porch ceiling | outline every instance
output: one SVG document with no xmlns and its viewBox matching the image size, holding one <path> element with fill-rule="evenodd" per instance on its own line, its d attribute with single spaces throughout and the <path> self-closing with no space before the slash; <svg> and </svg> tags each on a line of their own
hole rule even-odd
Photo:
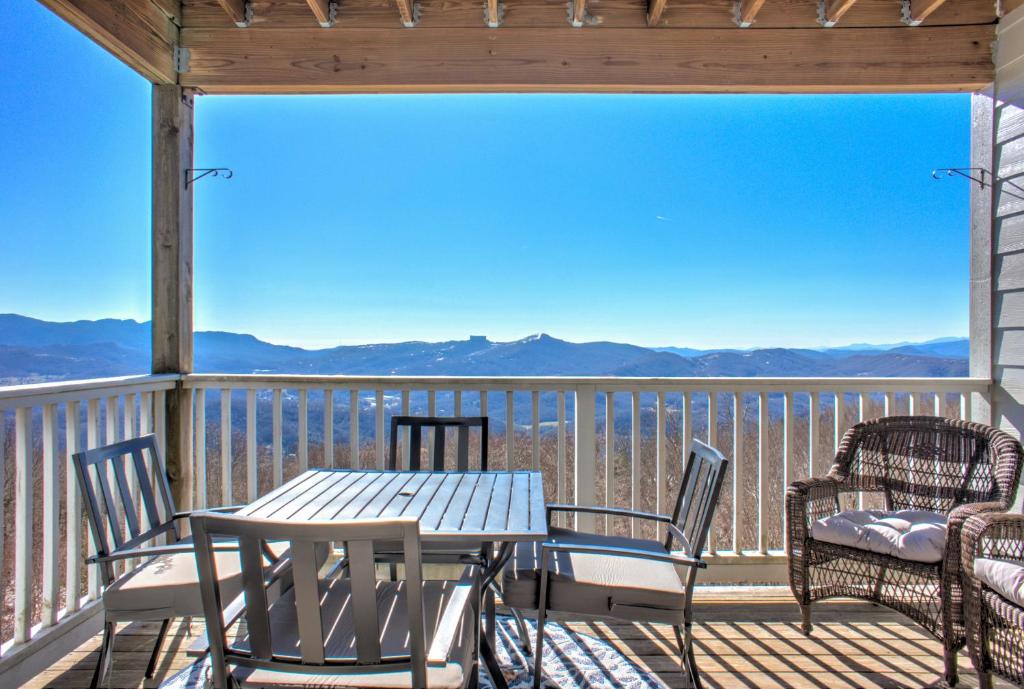
<svg viewBox="0 0 1024 689">
<path fill-rule="evenodd" d="M 916 27 L 903 22 L 899 0 L 635 0 L 300 0 L 39 0 L 153 82 L 186 86 L 210 93 L 511 91 L 820 92 L 958 91 L 979 89 L 993 80 L 992 46 L 997 20 L 993 0 L 910 0 L 908 8 Z M 1007 11 L 1022 2 L 1014 0 L 1002 4 Z M 830 28 L 819 24 L 819 13 L 824 13 Z"/>
</svg>

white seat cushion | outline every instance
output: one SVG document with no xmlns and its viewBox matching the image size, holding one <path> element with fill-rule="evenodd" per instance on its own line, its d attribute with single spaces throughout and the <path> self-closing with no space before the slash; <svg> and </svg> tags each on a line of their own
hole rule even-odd
<svg viewBox="0 0 1024 689">
<path fill-rule="evenodd" d="M 1016 560 L 979 558 L 974 561 L 975 575 L 987 586 L 1004 598 L 1024 608 L 1024 562 Z"/>
<path fill-rule="evenodd" d="M 810 535 L 816 540 L 859 549 L 895 557 L 905 560 L 928 563 L 940 562 L 943 558 L 947 528 L 947 518 L 944 514 L 922 510 L 885 511 L 881 510 L 850 510 L 812 522 Z"/>
</svg>

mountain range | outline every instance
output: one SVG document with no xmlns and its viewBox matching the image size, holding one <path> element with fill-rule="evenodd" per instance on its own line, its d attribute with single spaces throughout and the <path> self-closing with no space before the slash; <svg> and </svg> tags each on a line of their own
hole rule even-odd
<svg viewBox="0 0 1024 689">
<path fill-rule="evenodd" d="M 726 349 L 703 350 L 681 347 L 649 348 L 614 342 L 571 343 L 542 333 L 510 342 L 494 342 L 482 336 L 447 342 L 412 342 L 343 346 L 314 350 L 272 344 L 246 334 L 213 331 L 195 333 L 195 368 L 196 372 L 384 375 L 665 376 L 967 376 L 968 341 L 964 338 L 943 338 L 926 342 L 815 349 L 777 348 L 744 350 Z M 150 324 L 128 320 L 107 319 L 61 323 L 45 321 L 15 314 L 0 314 L 0 384 L 64 380 L 145 373 L 150 369 Z"/>
</svg>

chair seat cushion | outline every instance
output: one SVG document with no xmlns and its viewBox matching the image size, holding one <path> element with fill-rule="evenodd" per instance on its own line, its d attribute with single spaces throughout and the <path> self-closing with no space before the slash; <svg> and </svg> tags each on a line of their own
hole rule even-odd
<svg viewBox="0 0 1024 689">
<path fill-rule="evenodd" d="M 1007 600 L 1019 606 L 1024 608 L 1024 561 L 1003 559 L 977 558 L 974 562 L 974 571 L 978 579 L 991 589 Z"/>
<path fill-rule="evenodd" d="M 189 616 L 201 617 L 203 613 L 197 565 L 193 552 L 159 555 L 144 562 L 112 583 L 103 593 L 104 608 L 109 614 L 119 619 L 152 620 Z M 241 592 L 240 560 L 236 551 L 219 551 L 215 554 L 218 577 L 222 583 L 222 592 L 225 600 L 230 601 Z M 285 543 L 269 543 L 268 547 L 279 558 L 287 548 Z"/>
<path fill-rule="evenodd" d="M 916 562 L 933 563 L 941 561 L 944 555 L 947 526 L 947 515 L 925 510 L 902 510 L 894 511 L 872 510 L 848 510 L 837 514 L 814 521 L 811 525 L 811 535 L 814 540 L 845 546 Z"/>
<path fill-rule="evenodd" d="M 686 592 L 674 564 L 621 556 L 558 552 L 549 556 L 549 609 L 592 615 L 609 615 L 615 605 L 666 611 L 683 611 L 686 601 Z M 502 600 L 512 608 L 537 609 L 540 585 L 539 564 L 541 544 L 536 541 L 517 544 L 513 555 L 503 573 Z M 661 554 L 667 553 L 663 543 L 650 540 L 592 534 L 551 527 L 548 541 L 563 544 L 591 545 L 633 548 Z"/>
<path fill-rule="evenodd" d="M 233 667 L 232 673 L 242 686 L 263 687 L 310 687 L 403 688 L 411 686 L 412 679 L 410 671 L 379 672 L 337 675 Z M 356 642 L 350 579 L 328 579 L 320 583 L 320 606 L 325 636 L 325 652 L 329 661 L 356 660 Z M 409 623 L 406 599 L 406 582 L 378 581 L 376 593 L 382 657 L 409 655 Z M 463 687 L 473 668 L 476 631 L 472 605 L 467 605 L 454 638 L 448 662 L 427 665 L 427 686 L 433 689 L 458 689 Z M 290 589 L 269 607 L 272 650 L 276 659 L 301 659 L 294 589 Z M 443 612 L 454 592 L 457 582 L 434 580 L 423 583 L 423 601 L 426 624 L 425 644 L 428 653 Z M 230 644 L 239 650 L 248 650 L 250 641 L 243 633 Z M 295 667 L 301 671 L 309 668 Z"/>
</svg>

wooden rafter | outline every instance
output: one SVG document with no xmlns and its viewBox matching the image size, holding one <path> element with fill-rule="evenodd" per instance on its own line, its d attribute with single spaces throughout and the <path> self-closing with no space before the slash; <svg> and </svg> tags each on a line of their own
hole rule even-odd
<svg viewBox="0 0 1024 689">
<path fill-rule="evenodd" d="M 856 0 L 819 0 L 819 21 L 823 26 L 830 27 L 836 25 L 842 17 L 855 4 Z"/>
<path fill-rule="evenodd" d="M 251 15 L 252 9 L 248 0 L 218 0 L 219 4 L 228 15 L 231 20 L 239 27 L 247 27 L 251 20 Z"/>
<path fill-rule="evenodd" d="M 416 15 L 416 8 L 414 0 L 396 0 L 396 4 L 400 14 L 402 25 L 408 28 L 415 26 L 417 18 Z"/>
<path fill-rule="evenodd" d="M 501 8 L 499 4 L 499 0 L 486 0 L 485 8 L 486 16 L 486 23 L 488 27 L 493 28 L 500 26 L 501 18 Z"/>
<path fill-rule="evenodd" d="M 318 23 L 324 28 L 328 28 L 334 25 L 334 4 L 333 0 L 306 0 Z"/>
<path fill-rule="evenodd" d="M 571 0 L 570 9 L 570 24 L 574 27 L 578 28 L 583 26 L 586 13 L 586 0 Z"/>
<path fill-rule="evenodd" d="M 648 4 L 647 21 L 648 26 L 656 26 L 661 21 L 661 17 L 667 5 L 667 0 L 649 0 Z"/>
<path fill-rule="evenodd" d="M 913 26 L 917 26 L 924 22 L 927 18 L 945 2 L 945 0 L 904 0 L 902 8 L 902 18 L 905 23 Z"/>
<path fill-rule="evenodd" d="M 764 4 L 766 0 L 736 0 L 735 5 L 735 20 L 738 25 L 743 28 L 751 26 L 754 22 L 758 13 Z"/>
</svg>

